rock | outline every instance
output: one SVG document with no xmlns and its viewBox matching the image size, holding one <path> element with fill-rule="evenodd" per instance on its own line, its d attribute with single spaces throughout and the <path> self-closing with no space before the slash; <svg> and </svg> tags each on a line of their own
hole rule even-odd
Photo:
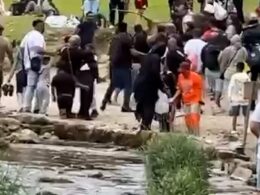
<svg viewBox="0 0 260 195">
<path fill-rule="evenodd" d="M 51 124 L 50 119 L 43 115 L 30 114 L 28 113 L 25 113 L 17 115 L 17 119 L 22 123 L 28 124 L 41 125 L 49 125 Z"/>
<path fill-rule="evenodd" d="M 18 120 L 13 118 L 0 118 L 0 125 L 9 126 L 13 125 L 18 126 L 22 125 L 20 124 L 22 123 Z"/>
<path fill-rule="evenodd" d="M 9 148 L 9 143 L 4 140 L 5 139 L 0 139 L 0 150 L 4 150 L 8 148 Z"/>
<path fill-rule="evenodd" d="M 219 150 L 217 154 L 218 158 L 220 158 L 222 160 L 227 160 L 235 158 L 235 156 L 236 156 L 234 152 L 229 150 Z"/>
<path fill-rule="evenodd" d="M 238 180 L 246 182 L 251 178 L 252 174 L 252 170 L 250 170 L 246 168 L 241 167 L 237 167 L 231 176 L 231 179 Z"/>
<path fill-rule="evenodd" d="M 25 129 L 21 131 L 16 133 L 12 133 L 9 137 L 9 139 L 11 142 L 18 143 L 32 143 L 36 144 L 39 143 L 39 139 L 37 134 L 31 130 L 29 129 Z"/>
<path fill-rule="evenodd" d="M 19 130 L 21 126 L 19 125 L 13 124 L 7 127 L 10 132 L 14 132 Z"/>
<path fill-rule="evenodd" d="M 47 133 L 49 132 L 45 133 L 41 136 L 40 135 L 40 139 L 45 139 L 43 140 L 50 139 L 52 137 L 51 133 Z"/>
<path fill-rule="evenodd" d="M 94 174 L 88 175 L 88 177 L 93 178 L 99 179 L 104 177 L 104 175 L 100 172 Z"/>
<path fill-rule="evenodd" d="M 64 184 L 69 183 L 73 183 L 73 182 L 67 179 L 63 178 L 55 178 L 43 177 L 38 180 L 38 181 L 42 183 L 59 183 Z"/>
<path fill-rule="evenodd" d="M 57 136 L 53 135 L 49 138 L 49 141 L 54 142 L 59 141 L 59 138 Z"/>
<path fill-rule="evenodd" d="M 234 159 L 234 163 L 238 164 L 237 165 L 237 166 L 252 170 L 253 173 L 256 173 L 256 163 L 248 161 L 246 161 L 238 159 Z"/>
<path fill-rule="evenodd" d="M 58 195 L 56 194 L 48 191 L 42 191 L 44 192 L 39 192 L 35 195 Z"/>
</svg>

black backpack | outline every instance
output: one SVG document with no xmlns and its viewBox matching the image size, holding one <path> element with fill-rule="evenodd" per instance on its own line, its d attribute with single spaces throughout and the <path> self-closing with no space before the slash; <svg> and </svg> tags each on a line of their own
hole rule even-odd
<svg viewBox="0 0 260 195">
<path fill-rule="evenodd" d="M 247 47 L 248 54 L 248 58 L 247 62 L 251 68 L 252 65 L 253 66 L 260 66 L 260 45 L 258 44 L 254 45 L 253 45 L 248 48 Z"/>
<path fill-rule="evenodd" d="M 219 69 L 218 57 L 220 53 L 221 49 L 217 46 L 209 43 L 203 48 L 202 52 L 201 57 L 203 65 L 203 68 L 207 68 L 212 71 L 218 71 Z"/>
</svg>

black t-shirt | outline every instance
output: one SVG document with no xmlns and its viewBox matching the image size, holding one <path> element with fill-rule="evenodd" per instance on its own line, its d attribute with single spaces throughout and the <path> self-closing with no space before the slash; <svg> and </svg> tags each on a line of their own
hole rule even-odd
<svg viewBox="0 0 260 195">
<path fill-rule="evenodd" d="M 120 68 L 131 68 L 132 63 L 132 59 L 131 50 L 133 47 L 133 40 L 130 34 L 126 33 L 118 33 L 113 39 L 111 43 L 110 50 L 110 56 L 111 62 L 113 67 Z"/>
<path fill-rule="evenodd" d="M 148 53 L 150 49 L 147 42 L 147 36 L 146 32 L 138 32 L 140 33 L 136 33 L 134 37 L 134 47 L 137 51 L 145 53 Z M 141 62 L 141 58 L 139 57 L 134 57 L 133 60 L 135 63 L 139 63 Z"/>
<path fill-rule="evenodd" d="M 93 21 L 84 21 L 83 23 L 79 24 L 77 28 L 79 29 L 79 31 L 78 35 L 79 35 L 81 39 L 81 43 L 82 49 L 86 44 L 93 43 L 94 36 L 96 29 L 97 31 L 97 26 L 95 22 Z"/>
<path fill-rule="evenodd" d="M 63 71 L 59 71 L 53 78 L 52 81 L 51 86 L 56 88 L 57 94 L 57 96 L 59 96 L 63 94 L 72 94 L 70 95 L 74 96 L 75 87 L 75 83 L 71 75 Z"/>
<path fill-rule="evenodd" d="M 178 71 L 181 63 L 185 61 L 185 56 L 180 50 L 176 50 L 174 51 L 169 51 L 166 56 L 166 61 L 168 69 L 174 74 L 177 79 L 178 76 Z"/>
</svg>

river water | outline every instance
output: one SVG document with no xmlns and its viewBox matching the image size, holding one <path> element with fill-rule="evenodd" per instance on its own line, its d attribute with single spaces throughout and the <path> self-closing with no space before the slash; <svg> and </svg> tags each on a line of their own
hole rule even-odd
<svg viewBox="0 0 260 195">
<path fill-rule="evenodd" d="M 143 162 L 139 153 L 135 151 L 125 151 L 121 148 L 116 148 L 111 145 L 106 145 L 85 143 L 77 144 L 67 142 L 67 146 L 61 145 L 38 145 L 18 144 L 12 145 L 1 158 L 1 168 L 6 172 L 14 179 L 18 179 L 23 185 L 22 195 L 35 195 L 37 192 L 48 191 L 58 195 L 145 195 L 145 176 Z"/>
</svg>

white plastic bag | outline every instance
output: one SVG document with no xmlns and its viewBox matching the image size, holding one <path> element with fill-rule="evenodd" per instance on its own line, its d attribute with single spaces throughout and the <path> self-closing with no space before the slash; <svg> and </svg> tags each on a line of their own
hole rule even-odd
<svg viewBox="0 0 260 195">
<path fill-rule="evenodd" d="M 204 8 L 204 12 L 206 12 L 210 14 L 214 14 L 215 10 L 214 12 L 214 6 L 211 4 L 207 3 Z"/>
<path fill-rule="evenodd" d="M 159 90 L 158 89 L 158 94 L 159 98 L 157 102 L 156 103 L 155 108 L 155 112 L 158 114 L 164 114 L 169 112 L 169 101 L 167 95 L 162 92 Z"/>
<path fill-rule="evenodd" d="M 75 90 L 74 98 L 73 99 L 73 103 L 71 111 L 73 114 L 77 114 L 79 113 L 81 104 L 80 100 L 81 92 L 79 87 L 76 87 Z"/>
<path fill-rule="evenodd" d="M 213 5 L 214 7 L 214 15 L 216 19 L 217 20 L 221 21 L 227 18 L 228 17 L 228 13 L 226 9 L 223 8 L 220 4 L 221 3 L 216 2 L 215 1 Z"/>
<path fill-rule="evenodd" d="M 132 110 L 136 110 L 136 105 L 137 105 L 136 101 L 134 97 L 134 93 L 132 93 L 130 99 L 130 107 Z"/>
</svg>

